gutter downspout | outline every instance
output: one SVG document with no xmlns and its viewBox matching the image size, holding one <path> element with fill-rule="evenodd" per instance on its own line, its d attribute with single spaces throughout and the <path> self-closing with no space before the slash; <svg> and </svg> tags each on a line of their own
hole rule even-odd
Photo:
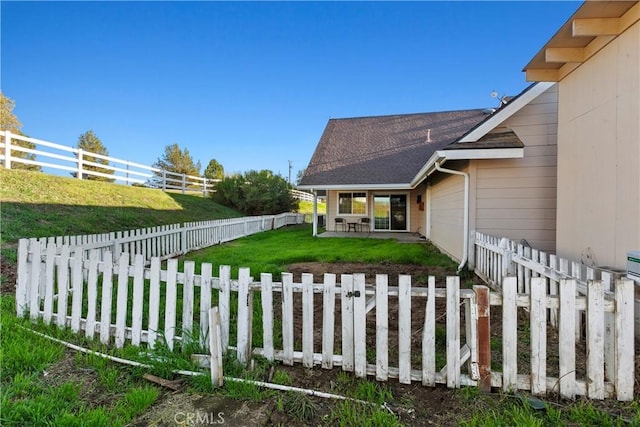
<svg viewBox="0 0 640 427">
<path fill-rule="evenodd" d="M 441 172 L 456 175 L 464 176 L 464 197 L 463 220 L 463 254 L 462 259 L 458 267 L 457 274 L 459 274 L 467 262 L 468 258 L 468 248 L 469 226 L 469 174 L 464 172 L 443 168 L 440 166 L 440 162 L 444 162 L 444 159 L 434 163 L 435 169 Z"/>
</svg>

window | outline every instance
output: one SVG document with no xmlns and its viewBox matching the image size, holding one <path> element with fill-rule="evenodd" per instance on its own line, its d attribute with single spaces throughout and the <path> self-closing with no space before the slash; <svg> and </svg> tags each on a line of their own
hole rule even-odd
<svg viewBox="0 0 640 427">
<path fill-rule="evenodd" d="M 365 215 L 366 213 L 367 200 L 366 193 L 362 192 L 363 193 L 339 193 L 338 198 L 338 214 L 342 214 Z"/>
</svg>

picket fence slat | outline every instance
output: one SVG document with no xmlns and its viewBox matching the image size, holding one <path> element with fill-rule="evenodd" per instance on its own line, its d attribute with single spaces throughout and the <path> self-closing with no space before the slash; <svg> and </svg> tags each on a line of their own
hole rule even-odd
<svg viewBox="0 0 640 427">
<path fill-rule="evenodd" d="M 268 273 L 261 273 L 261 293 L 263 320 L 263 342 L 264 356 L 268 361 L 274 361 L 273 317 L 273 300 L 272 275 Z"/>
<path fill-rule="evenodd" d="M 353 274 L 353 318 L 354 366 L 354 370 L 356 377 L 366 377 L 366 368 L 367 364 L 366 357 L 366 309 L 365 280 L 365 275 L 361 273 Z"/>
<path fill-rule="evenodd" d="M 353 309 L 353 298 L 349 297 L 353 290 L 353 275 L 343 274 L 341 276 L 341 308 L 342 342 L 342 354 L 343 358 L 342 363 L 342 369 L 345 371 L 350 372 L 354 370 L 354 349 L 353 345 L 354 337 L 353 330 L 354 326 Z"/>
<path fill-rule="evenodd" d="M 96 318 L 97 314 L 98 274 L 98 265 L 99 251 L 95 250 L 91 250 L 89 257 L 89 266 L 87 286 L 87 313 L 85 330 L 85 334 L 88 339 L 93 339 L 95 332 Z"/>
<path fill-rule="evenodd" d="M 547 344 L 547 332 L 546 334 L 547 320 L 546 299 L 547 283 L 546 278 L 542 277 L 532 278 L 531 285 L 530 327 L 531 335 L 531 392 L 535 395 L 542 395 L 546 394 Z"/>
<path fill-rule="evenodd" d="M 82 262 L 82 254 L 78 251 L 73 256 L 71 261 L 72 265 L 71 277 L 72 283 L 72 300 L 71 323 L 71 331 L 75 333 L 80 332 L 80 323 L 82 312 L 83 294 L 84 288 Z M 126 314 L 126 305 L 124 309 Z"/>
<path fill-rule="evenodd" d="M 199 341 L 201 346 L 210 350 L 208 337 L 211 332 L 209 328 L 210 324 L 208 317 L 209 309 L 210 311 L 212 305 L 211 301 L 212 291 L 211 284 L 213 267 L 211 263 L 203 263 L 201 266 L 200 284 L 199 288 L 200 292 L 200 308 L 199 312 L 200 326 Z M 219 318 L 219 311 L 217 314 Z"/>
<path fill-rule="evenodd" d="M 132 330 L 131 344 L 135 346 L 139 346 L 141 341 L 143 313 L 144 279 L 144 259 L 143 255 L 137 254 L 134 258 L 134 271 L 132 309 L 132 322 L 131 326 Z"/>
<path fill-rule="evenodd" d="M 185 346 L 193 341 L 193 325 L 195 293 L 194 288 L 195 261 L 184 261 L 184 282 L 182 287 L 183 291 L 182 299 L 182 321 L 181 325 L 183 346 L 183 350 Z"/>
<path fill-rule="evenodd" d="M 251 349 L 251 316 L 252 312 L 251 295 L 249 291 L 250 273 L 249 268 L 240 268 L 238 276 L 238 312 L 237 316 L 238 320 L 237 333 L 237 360 L 242 364 L 248 363 Z"/>
<path fill-rule="evenodd" d="M 459 304 L 460 298 L 459 281 L 459 277 L 447 277 L 446 282 L 447 299 L 446 304 L 446 329 L 447 343 L 446 358 L 447 364 L 446 368 L 447 384 L 449 388 L 460 388 L 460 325 Z"/>
<path fill-rule="evenodd" d="M 125 341 L 125 331 L 127 314 L 128 284 L 128 264 L 129 254 L 125 252 L 121 254 L 118 267 L 117 293 L 116 306 L 116 321 L 115 344 L 117 348 L 123 348 Z"/>
<path fill-rule="evenodd" d="M 176 315 L 177 293 L 177 281 L 178 259 L 169 259 L 167 262 L 167 270 L 166 293 L 165 301 L 166 303 L 165 309 L 164 334 L 166 344 L 171 351 L 174 347 L 174 340 L 176 329 Z"/>
<path fill-rule="evenodd" d="M 101 297 L 100 328 L 100 342 L 103 344 L 108 344 L 110 339 L 110 333 L 112 306 L 113 270 L 113 260 L 111 252 L 107 252 L 104 257 L 103 266 L 103 276 Z M 61 280 L 62 274 L 67 271 L 66 265 L 68 264 L 68 253 L 63 246 L 63 254 L 67 252 L 66 256 L 61 255 L 60 260 L 65 266 L 63 269 L 59 264 L 59 285 L 63 284 L 59 289 L 59 305 L 62 297 L 62 288 L 67 288 Z M 58 310 L 58 325 L 62 318 L 61 314 L 66 313 L 66 308 L 62 311 Z"/>
<path fill-rule="evenodd" d="M 401 274 L 398 278 L 398 332 L 398 349 L 399 359 L 398 363 L 399 373 L 399 382 L 402 384 L 411 384 L 411 290 L 411 276 Z"/>
<path fill-rule="evenodd" d="M 294 361 L 294 334 L 293 311 L 293 275 L 290 273 L 282 273 L 282 333 L 284 357 L 282 362 L 286 365 L 293 365 Z"/>
<path fill-rule="evenodd" d="M 302 340 L 303 362 L 303 366 L 309 368 L 313 368 L 314 338 L 314 309 L 313 286 L 313 275 L 308 273 L 303 273 L 301 278 L 302 280 L 302 307 L 303 311 L 302 316 Z"/>
<path fill-rule="evenodd" d="M 575 397 L 575 323 L 576 319 L 575 300 L 576 284 L 575 280 L 568 280 L 564 279 L 560 281 L 560 312 L 558 337 L 559 343 L 559 377 L 560 395 L 565 398 L 572 399 Z"/>
<path fill-rule="evenodd" d="M 634 328 L 628 326 L 634 324 L 634 284 L 632 280 L 617 280 L 615 287 L 616 314 L 615 318 L 616 334 L 616 369 L 618 373 L 616 376 L 615 387 L 618 399 L 622 401 L 633 401 L 634 377 L 635 376 L 628 374 L 634 372 Z"/>
<path fill-rule="evenodd" d="M 335 293 L 336 279 L 336 275 L 331 273 L 324 273 L 323 303 L 322 342 L 322 368 L 327 369 L 332 369 L 333 367 L 335 321 L 335 303 L 336 297 Z"/>
<path fill-rule="evenodd" d="M 31 282 L 29 287 L 30 291 L 29 304 L 30 316 L 33 321 L 37 320 L 39 315 L 39 289 L 40 289 L 41 251 L 40 243 L 36 241 L 31 241 L 30 246 L 33 259 L 31 264 L 30 275 L 29 277 Z"/>
<path fill-rule="evenodd" d="M 218 307 L 221 320 L 221 343 L 224 354 L 229 344 L 230 304 L 230 266 L 226 265 L 221 265 L 219 269 L 220 285 L 218 303 Z"/>
<path fill-rule="evenodd" d="M 43 319 L 45 323 L 49 324 L 51 321 L 53 312 L 54 290 L 54 279 L 55 257 L 55 253 L 56 249 L 54 245 L 48 245 L 46 250 L 45 269 L 45 281 L 44 308 Z"/>
<path fill-rule="evenodd" d="M 593 275 L 588 287 L 588 304 L 587 345 L 587 373 L 588 397 L 594 399 L 602 399 L 605 397 L 604 386 L 604 311 L 603 307 L 604 299 L 604 290 L 602 282 L 593 280 Z"/>
<path fill-rule="evenodd" d="M 149 288 L 149 318 L 148 345 L 153 349 L 154 347 L 155 349 L 159 325 L 160 305 L 160 270 L 161 266 L 159 257 L 155 257 L 151 259 Z"/>
<path fill-rule="evenodd" d="M 431 276 L 428 279 L 428 295 L 425 305 L 425 315 L 423 327 L 422 344 L 422 384 L 425 386 L 435 386 L 436 382 L 435 376 L 436 372 L 436 361 L 435 352 L 436 348 L 435 335 L 435 277 Z"/>
<path fill-rule="evenodd" d="M 502 292 L 502 316 L 503 340 L 502 344 L 503 368 L 502 388 L 504 392 L 518 391 L 517 374 L 517 351 L 514 350 L 517 348 L 517 316 L 516 293 L 518 285 L 516 277 L 506 277 L 503 283 Z"/>
<path fill-rule="evenodd" d="M 376 381 L 388 381 L 389 356 L 389 352 L 388 348 L 389 344 L 388 298 L 388 279 L 387 275 L 376 274 L 376 303 L 375 307 L 376 313 Z"/>
</svg>

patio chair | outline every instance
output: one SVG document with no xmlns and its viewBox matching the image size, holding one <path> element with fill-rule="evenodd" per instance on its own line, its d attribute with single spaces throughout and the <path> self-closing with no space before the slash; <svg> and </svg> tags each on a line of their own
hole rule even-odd
<svg viewBox="0 0 640 427">
<path fill-rule="evenodd" d="M 365 230 L 366 227 L 366 231 L 369 232 L 371 231 L 370 227 L 371 223 L 370 222 L 370 218 L 366 217 L 362 217 L 364 218 L 360 218 L 358 225 L 361 232 Z"/>
<path fill-rule="evenodd" d="M 345 218 L 336 217 L 335 220 L 335 231 L 338 231 L 339 227 L 340 229 L 341 227 L 342 231 L 346 231 L 346 223 L 344 219 Z"/>
</svg>

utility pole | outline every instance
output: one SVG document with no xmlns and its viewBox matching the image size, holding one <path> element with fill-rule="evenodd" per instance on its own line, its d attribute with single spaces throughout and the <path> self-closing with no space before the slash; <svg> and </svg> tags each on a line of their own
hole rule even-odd
<svg viewBox="0 0 640 427">
<path fill-rule="evenodd" d="M 289 164 L 288 171 L 288 182 L 290 186 L 291 184 L 291 179 L 292 161 L 290 160 L 288 160 L 288 166 Z"/>
</svg>

